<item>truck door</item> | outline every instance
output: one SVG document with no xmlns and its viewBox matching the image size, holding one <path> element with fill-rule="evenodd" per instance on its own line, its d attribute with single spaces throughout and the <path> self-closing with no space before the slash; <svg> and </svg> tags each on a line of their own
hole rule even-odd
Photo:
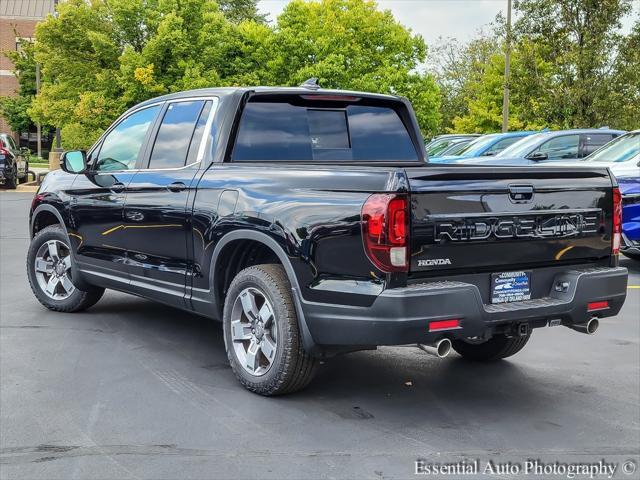
<svg viewBox="0 0 640 480">
<path fill-rule="evenodd" d="M 129 184 L 124 208 L 124 229 L 126 233 L 127 261 L 132 289 L 143 295 L 178 306 L 183 306 L 187 279 L 191 268 L 190 251 L 188 240 L 191 236 L 190 213 L 187 209 L 188 201 L 197 183 L 196 178 L 203 155 L 202 145 L 208 120 L 213 113 L 214 99 L 181 99 L 167 103 L 147 153 L 147 158 Z"/>
</svg>

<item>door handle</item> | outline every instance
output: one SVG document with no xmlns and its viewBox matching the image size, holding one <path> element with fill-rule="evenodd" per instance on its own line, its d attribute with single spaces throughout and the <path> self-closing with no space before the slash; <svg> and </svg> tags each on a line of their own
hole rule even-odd
<svg viewBox="0 0 640 480">
<path fill-rule="evenodd" d="M 180 182 L 175 182 L 167 186 L 167 189 L 172 192 L 180 192 L 185 190 L 186 189 L 186 185 L 184 183 Z"/>
<path fill-rule="evenodd" d="M 112 192 L 119 193 L 125 190 L 125 185 L 122 183 L 118 182 L 116 183 L 115 183 L 111 186 L 109 188 Z"/>
</svg>

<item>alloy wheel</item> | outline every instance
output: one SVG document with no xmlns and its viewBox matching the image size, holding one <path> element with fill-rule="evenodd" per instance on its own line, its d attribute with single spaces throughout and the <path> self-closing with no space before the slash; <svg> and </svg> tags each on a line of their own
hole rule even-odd
<svg viewBox="0 0 640 480">
<path fill-rule="evenodd" d="M 70 273 L 71 265 L 71 253 L 69 247 L 64 243 L 58 240 L 50 240 L 40 246 L 36 255 L 34 265 L 36 278 L 39 286 L 44 293 L 50 298 L 54 300 L 65 300 L 75 291 L 75 287 L 72 282 Z"/>
<path fill-rule="evenodd" d="M 231 337 L 234 351 L 236 358 L 245 371 L 254 376 L 261 376 L 268 372 L 275 360 L 277 345 L 277 326 L 274 316 L 274 310 L 265 294 L 256 288 L 250 287 L 241 291 L 234 301 L 231 316 Z"/>
</svg>

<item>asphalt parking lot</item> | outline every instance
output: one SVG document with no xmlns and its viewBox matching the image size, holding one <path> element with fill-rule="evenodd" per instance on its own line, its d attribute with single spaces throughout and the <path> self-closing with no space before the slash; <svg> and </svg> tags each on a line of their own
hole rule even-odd
<svg viewBox="0 0 640 480">
<path fill-rule="evenodd" d="M 0 475 L 1 479 L 284 478 L 411 478 L 418 458 L 440 463 L 480 460 L 481 470 L 488 460 L 523 464 L 527 460 L 592 463 L 602 460 L 620 465 L 613 478 L 638 478 L 640 474 L 624 475 L 620 466 L 631 459 L 640 468 L 640 288 L 629 288 L 626 305 L 619 317 L 603 320 L 597 335 L 587 336 L 562 327 L 537 330 L 524 351 L 509 360 L 484 366 L 468 363 L 453 355 L 441 361 L 414 348 L 400 347 L 351 354 L 325 362 L 313 384 L 302 393 L 282 398 L 261 398 L 242 389 L 227 364 L 220 326 L 202 318 L 121 293 L 108 292 L 96 306 L 81 314 L 49 313 L 32 296 L 23 265 L 28 244 L 27 217 L 31 194 L 0 193 Z M 640 286 L 640 262 L 622 261 L 631 272 L 629 285 Z M 480 473 L 463 478 L 490 478 Z M 493 478 L 511 478 L 506 473 Z"/>
</svg>

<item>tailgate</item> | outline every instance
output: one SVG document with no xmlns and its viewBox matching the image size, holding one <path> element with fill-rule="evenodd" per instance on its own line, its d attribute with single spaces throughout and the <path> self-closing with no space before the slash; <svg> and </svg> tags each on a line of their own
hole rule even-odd
<svg viewBox="0 0 640 480">
<path fill-rule="evenodd" d="M 406 169 L 411 195 L 411 257 L 410 272 L 421 272 L 463 269 L 467 272 L 480 271 L 512 270 L 517 267 L 529 267 L 597 259 L 610 256 L 612 223 L 612 181 L 606 169 L 542 167 L 481 167 L 448 165 L 444 167 L 419 167 Z"/>
</svg>

